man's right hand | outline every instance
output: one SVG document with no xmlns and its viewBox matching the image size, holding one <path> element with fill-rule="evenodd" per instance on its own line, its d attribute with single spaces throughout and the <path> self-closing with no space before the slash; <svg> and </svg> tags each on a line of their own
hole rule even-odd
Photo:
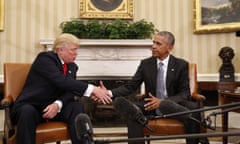
<svg viewBox="0 0 240 144">
<path fill-rule="evenodd" d="M 107 89 L 103 83 L 103 81 L 101 79 L 99 83 L 100 84 L 100 88 L 103 88 L 101 89 L 107 90 Z"/>
<path fill-rule="evenodd" d="M 91 97 L 94 101 L 102 102 L 104 104 L 108 104 L 112 102 L 112 100 L 108 91 L 105 89 L 98 87 L 95 86 L 93 89 L 93 91 Z"/>
</svg>

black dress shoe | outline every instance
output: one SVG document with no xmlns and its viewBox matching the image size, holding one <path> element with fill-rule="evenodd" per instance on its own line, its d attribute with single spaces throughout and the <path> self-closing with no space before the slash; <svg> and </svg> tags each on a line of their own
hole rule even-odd
<svg viewBox="0 0 240 144">
<path fill-rule="evenodd" d="M 204 137 L 206 138 L 199 138 L 199 144 L 210 144 L 208 138 Z"/>
<path fill-rule="evenodd" d="M 186 144 L 210 144 L 208 139 L 205 137 L 203 138 L 187 138 L 186 140 Z"/>
</svg>

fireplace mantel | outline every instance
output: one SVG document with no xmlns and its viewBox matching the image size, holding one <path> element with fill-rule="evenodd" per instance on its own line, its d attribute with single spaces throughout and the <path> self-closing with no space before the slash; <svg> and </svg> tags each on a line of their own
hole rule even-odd
<svg viewBox="0 0 240 144">
<path fill-rule="evenodd" d="M 140 48 L 144 47 L 148 47 L 150 48 L 152 44 L 152 40 L 148 39 L 132 39 L 134 40 L 128 39 L 80 39 L 80 42 L 81 46 L 91 47 L 92 46 L 97 46 L 101 47 L 104 46 L 111 47 L 118 46 L 116 47 L 122 46 L 123 48 L 136 47 L 140 47 Z M 54 42 L 54 39 L 52 38 L 48 38 L 50 39 L 40 39 L 40 44 L 47 50 L 51 50 L 52 46 Z"/>
</svg>

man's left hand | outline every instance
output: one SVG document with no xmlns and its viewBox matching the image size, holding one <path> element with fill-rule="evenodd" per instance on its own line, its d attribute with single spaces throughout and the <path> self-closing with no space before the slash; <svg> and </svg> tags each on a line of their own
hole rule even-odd
<svg viewBox="0 0 240 144">
<path fill-rule="evenodd" d="M 43 118 L 47 119 L 51 119 L 55 117 L 57 115 L 59 108 L 58 104 L 54 103 L 53 103 L 49 105 L 43 110 L 44 115 L 43 113 Z"/>
<path fill-rule="evenodd" d="M 161 100 L 161 99 L 158 98 L 153 96 L 150 92 L 149 95 L 149 97 L 143 99 L 147 102 L 144 106 L 144 107 L 146 111 L 150 111 L 158 108 L 160 104 Z"/>
</svg>

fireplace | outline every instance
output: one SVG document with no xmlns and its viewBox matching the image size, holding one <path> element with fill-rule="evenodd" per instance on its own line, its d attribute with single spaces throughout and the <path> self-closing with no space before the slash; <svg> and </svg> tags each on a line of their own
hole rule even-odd
<svg viewBox="0 0 240 144">
<path fill-rule="evenodd" d="M 80 47 L 78 50 L 78 56 L 76 60 L 77 65 L 79 66 L 79 70 L 77 74 L 77 79 L 81 80 L 86 81 L 93 84 L 98 85 L 99 80 L 103 80 L 105 85 L 109 89 L 114 88 L 123 84 L 129 81 L 134 74 L 139 64 L 141 59 L 151 56 L 151 50 L 152 40 L 98 40 L 80 39 Z M 88 104 L 85 105 L 85 109 L 91 117 L 93 121 L 107 123 L 121 123 L 124 121 L 122 117 L 118 116 L 115 112 L 112 105 L 100 105 L 93 102 L 89 99 L 83 98 L 81 100 Z M 54 39 L 41 39 L 40 44 L 47 50 L 51 50 L 53 43 Z M 144 93 L 143 86 L 136 92 L 139 93 Z M 131 95 L 127 97 L 132 98 Z"/>
</svg>

